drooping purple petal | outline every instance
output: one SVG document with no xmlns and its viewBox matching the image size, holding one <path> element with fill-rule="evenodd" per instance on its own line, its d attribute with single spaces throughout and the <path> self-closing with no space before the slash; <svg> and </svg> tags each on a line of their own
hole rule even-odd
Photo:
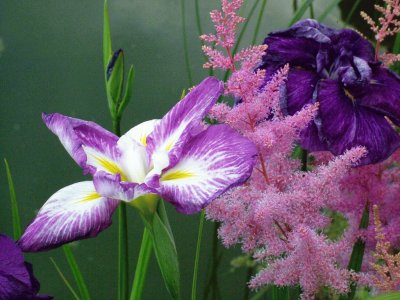
<svg viewBox="0 0 400 300">
<path fill-rule="evenodd" d="M 20 300 L 27 299 L 25 300 L 54 299 L 50 296 L 41 296 L 37 295 L 40 289 L 40 285 L 33 273 L 32 265 L 24 261 L 24 258 L 20 248 L 8 237 L 0 234 L 0 299 L 15 300 Z"/>
<path fill-rule="evenodd" d="M 268 49 L 263 59 L 264 64 L 269 65 L 275 65 L 282 66 L 288 62 L 291 66 L 301 66 L 306 68 L 317 69 L 319 70 L 325 67 L 328 62 L 328 53 L 326 50 L 331 42 L 330 35 L 332 35 L 334 30 L 319 23 L 314 20 L 306 20 L 300 21 L 288 29 L 283 30 L 270 33 L 264 41 L 264 43 L 268 45 Z"/>
<path fill-rule="evenodd" d="M 357 98 L 359 105 L 370 108 L 387 116 L 396 124 L 400 126 L 400 79 L 396 74 L 389 70 L 380 66 L 376 66 L 372 68 L 373 73 L 372 78 L 368 85 L 363 86 L 363 88 L 349 88 L 349 91 Z"/>
<path fill-rule="evenodd" d="M 111 216 L 119 202 L 115 200 L 105 198 L 97 193 L 93 184 L 90 180 L 73 184 L 60 190 L 50 197 L 40 210 L 37 216 L 27 228 L 18 243 L 23 251 L 32 252 L 47 250 L 72 241 L 96 236 L 100 232 L 110 226 L 112 221 Z"/>
<path fill-rule="evenodd" d="M 202 130 L 202 126 L 201 122 L 223 91 L 223 83 L 214 77 L 209 77 L 204 80 L 180 101 L 154 126 L 154 130 L 147 138 L 147 148 L 150 156 L 159 153 L 158 155 L 167 154 L 167 159 L 163 160 L 154 160 L 161 162 L 161 165 L 154 165 L 153 172 L 155 176 L 159 175 L 162 170 L 171 164 L 175 163 L 179 157 L 185 144 L 189 138 L 198 133 Z"/>
<path fill-rule="evenodd" d="M 65 116 L 57 113 L 52 114 L 43 114 L 43 119 L 48 128 L 55 134 L 56 134 L 67 151 L 76 162 L 88 173 L 94 174 L 98 170 L 102 170 L 112 172 L 116 170 L 108 170 L 109 168 L 118 169 L 116 161 L 118 158 L 119 154 L 116 148 L 118 137 L 95 123 Z"/>
<path fill-rule="evenodd" d="M 338 83 L 332 80 L 326 80 L 321 82 L 318 94 L 318 99 L 320 103 L 319 112 L 322 124 L 321 129 L 322 134 L 327 140 L 329 149 L 333 154 L 338 155 L 355 146 L 365 146 L 368 151 L 367 155 L 361 160 L 360 165 L 375 163 L 382 161 L 391 155 L 400 145 L 400 137 L 388 122 L 383 115 L 368 108 L 358 105 L 358 100 L 346 90 Z"/>
<path fill-rule="evenodd" d="M 160 179 L 160 195 L 166 200 L 175 205 L 176 209 L 180 212 L 188 214 L 197 212 L 206 206 L 214 199 L 231 187 L 235 185 L 243 183 L 251 174 L 255 162 L 256 152 L 255 146 L 248 140 L 226 125 L 216 125 L 210 127 L 195 137 L 185 149 L 178 163 L 173 167 L 164 172 Z"/>
<path fill-rule="evenodd" d="M 335 30 L 333 34 L 330 37 L 332 41 L 332 46 L 334 50 L 334 56 L 344 55 L 344 54 L 350 57 L 356 56 L 368 62 L 374 61 L 375 50 L 370 42 L 355 31 L 350 29 L 344 29 L 340 30 Z"/>
<path fill-rule="evenodd" d="M 109 198 L 116 199 L 128 202 L 132 201 L 137 198 L 145 194 L 153 194 L 157 193 L 157 191 L 149 187 L 144 183 L 140 184 L 132 182 L 127 182 L 121 181 L 121 178 L 119 174 L 114 175 L 101 171 L 95 174 L 93 178 L 93 182 L 97 192 L 102 195 Z"/>
</svg>

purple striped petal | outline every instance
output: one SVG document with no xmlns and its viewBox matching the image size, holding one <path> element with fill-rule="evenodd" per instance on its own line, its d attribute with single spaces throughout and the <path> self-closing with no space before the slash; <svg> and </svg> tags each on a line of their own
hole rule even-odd
<svg viewBox="0 0 400 300">
<path fill-rule="evenodd" d="M 116 199 L 128 202 L 132 201 L 137 198 L 146 194 L 152 194 L 157 193 L 157 191 L 149 187 L 144 183 L 140 184 L 131 182 L 127 182 L 121 181 L 121 178 L 119 174 L 115 175 L 100 171 L 94 175 L 93 182 L 97 192 L 102 195 L 109 198 Z"/>
<path fill-rule="evenodd" d="M 77 240 L 97 236 L 97 234 L 111 225 L 111 218 L 113 213 L 119 202 L 115 200 L 105 198 L 99 195 L 91 181 L 86 181 L 73 184 L 60 190 L 53 195 L 49 199 L 40 210 L 37 216 L 27 228 L 18 243 L 23 251 L 32 252 L 47 250 Z"/>
<path fill-rule="evenodd" d="M 254 144 L 231 128 L 225 125 L 216 125 L 210 127 L 197 136 L 188 144 L 183 153 L 181 158 L 177 164 L 163 173 L 160 179 L 160 195 L 166 200 L 174 204 L 179 212 L 188 214 L 197 212 L 206 206 L 214 199 L 231 187 L 242 183 L 247 180 L 251 173 L 254 165 L 257 151 Z"/>
<path fill-rule="evenodd" d="M 107 171 L 111 173 L 119 172 L 119 168 L 117 162 L 119 155 L 116 145 L 118 137 L 104 129 L 95 123 L 65 116 L 57 113 L 53 114 L 43 114 L 43 119 L 48 128 L 55 134 L 56 134 L 67 151 L 76 162 L 84 169 L 85 173 L 89 173 L 94 174 L 98 170 Z"/>
<path fill-rule="evenodd" d="M 337 82 L 332 80 L 320 81 L 320 86 L 318 94 L 318 99 L 320 104 L 319 109 L 320 118 L 322 123 L 320 129 L 322 134 L 327 140 L 329 149 L 333 154 L 338 155 L 342 154 L 347 150 L 356 146 L 365 146 L 368 151 L 367 155 L 360 161 L 360 165 L 375 163 L 382 161 L 391 155 L 400 145 L 400 137 L 385 118 L 385 116 L 369 108 L 364 107 L 358 104 L 358 99 L 355 98 Z"/>
<path fill-rule="evenodd" d="M 153 132 L 147 138 L 147 148 L 150 156 L 167 154 L 167 159 L 153 159 L 154 163 L 152 174 L 159 175 L 163 169 L 170 165 L 175 163 L 179 157 L 187 140 L 202 130 L 202 126 L 201 122 L 223 91 L 223 83 L 214 77 L 208 77 L 197 86 L 183 99 L 176 104 L 160 121 L 155 124 Z"/>
<path fill-rule="evenodd" d="M 387 116 L 398 125 L 400 125 L 400 79 L 396 74 L 389 70 L 380 66 L 376 66 L 372 68 L 373 72 L 372 79 L 368 85 L 358 88 L 350 89 L 350 91 L 358 100 L 361 106 L 370 108 Z"/>
</svg>

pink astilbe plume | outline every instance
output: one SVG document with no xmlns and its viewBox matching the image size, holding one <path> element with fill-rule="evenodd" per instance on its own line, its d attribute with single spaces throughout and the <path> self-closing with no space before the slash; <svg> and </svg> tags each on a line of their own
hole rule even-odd
<svg viewBox="0 0 400 300">
<path fill-rule="evenodd" d="M 217 33 L 202 36 L 203 40 L 212 44 L 203 48 L 209 60 L 204 66 L 232 71 L 225 85 L 225 96 L 235 99 L 233 107 L 223 102 L 218 104 L 211 110 L 210 117 L 221 123 L 228 124 L 254 143 L 258 151 L 258 160 L 251 177 L 245 185 L 234 188 L 217 199 L 207 208 L 207 218 L 220 222 L 219 236 L 226 247 L 240 243 L 244 252 L 251 254 L 262 267 L 260 272 L 249 282 L 250 287 L 255 288 L 271 284 L 282 286 L 300 285 L 303 299 L 312 299 L 321 287 L 329 287 L 338 293 L 346 293 L 352 281 L 360 285 L 372 284 L 375 271 L 371 264 L 376 244 L 374 227 L 372 219 L 367 229 L 358 229 L 365 208 L 377 204 L 381 209 L 382 229 L 387 235 L 392 246 L 400 247 L 400 206 L 397 199 L 400 194 L 400 169 L 397 163 L 400 156 L 400 151 L 395 152 L 391 157 L 382 163 L 354 168 L 368 151 L 363 147 L 355 147 L 336 157 L 327 152 L 316 153 L 313 161 L 309 161 L 308 172 L 300 171 L 300 167 L 306 168 L 297 157 L 292 156 L 302 131 L 315 118 L 318 111 L 318 103 L 307 105 L 292 116 L 284 114 L 281 108 L 282 99 L 285 95 L 289 66 L 285 65 L 275 73 L 269 81 L 265 83 L 265 71 L 258 68 L 267 49 L 266 45 L 249 47 L 234 54 L 235 32 L 239 23 L 245 20 L 236 14 L 242 2 L 237 0 L 232 2 L 222 1 L 222 12 L 214 11 L 210 14 Z M 356 239 L 365 241 L 366 247 L 362 273 L 356 273 L 346 268 Z M 338 236 L 332 237 L 327 234 L 333 223 L 333 213 L 345 218 L 346 226 Z M 390 14 L 398 15 L 397 9 L 391 9 Z M 385 29 L 389 35 L 394 29 Z M 397 24 L 388 19 L 388 24 Z"/>
<path fill-rule="evenodd" d="M 400 15 L 400 0 L 384 0 L 385 7 L 378 5 L 374 6 L 377 11 L 382 15 L 378 20 L 378 24 L 367 14 L 363 11 L 360 13 L 363 19 L 370 25 L 371 29 L 375 34 L 375 38 L 377 42 L 376 47 L 376 60 L 380 59 L 387 65 L 399 60 L 399 57 L 394 55 L 388 54 L 383 54 L 382 57 L 379 53 L 380 46 L 386 37 L 391 36 L 399 32 L 400 32 L 400 20 L 397 19 Z"/>
<path fill-rule="evenodd" d="M 377 205 L 373 206 L 374 217 L 374 221 L 377 244 L 376 245 L 376 251 L 374 254 L 374 258 L 378 261 L 375 263 L 371 263 L 371 267 L 377 272 L 372 278 L 374 286 L 378 288 L 379 290 L 388 292 L 391 291 L 398 290 L 400 286 L 400 253 L 395 254 L 391 254 L 391 245 L 386 238 L 382 227 L 382 223 L 379 216 L 379 210 Z"/>
</svg>

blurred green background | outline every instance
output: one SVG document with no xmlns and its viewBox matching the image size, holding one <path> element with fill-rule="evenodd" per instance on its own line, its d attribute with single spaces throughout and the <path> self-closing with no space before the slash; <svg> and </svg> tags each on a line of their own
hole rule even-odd
<svg viewBox="0 0 400 300">
<path fill-rule="evenodd" d="M 80 169 L 68 155 L 57 139 L 41 122 L 41 112 L 56 112 L 96 122 L 106 128 L 111 130 L 111 123 L 107 107 L 102 64 L 102 36 L 103 0 L 82 1 L 72 0 L 0 0 L 0 158 L 7 158 L 13 175 L 22 222 L 24 228 L 49 196 L 62 187 L 85 179 Z M 178 100 L 183 89 L 190 87 L 185 66 L 182 32 L 181 2 L 177 0 L 109 0 L 113 47 L 124 49 L 126 66 L 133 63 L 136 71 L 133 98 L 124 115 L 122 122 L 122 132 L 145 120 L 162 117 Z M 114 225 L 96 238 L 74 243 L 74 252 L 87 282 L 93 299 L 117 299 L 117 221 L 114 217 Z M 186 216 L 176 213 L 171 206 L 167 205 L 180 259 L 183 299 L 188 299 L 190 293 L 199 215 Z M 53 257 L 71 281 L 73 281 L 61 249 L 47 252 L 26 255 L 28 261 L 33 263 L 36 276 L 41 282 L 41 293 L 53 294 L 56 299 L 73 299 L 48 258 Z M 246 271 L 243 267 L 232 272 L 230 261 L 241 253 L 239 248 L 225 250 L 219 274 L 224 299 L 239 299 L 243 296 Z M 190 66 L 195 85 L 208 74 L 202 69 L 203 59 L 196 25 L 194 0 L 185 0 L 185 8 Z M 257 42 L 261 43 L 267 32 L 286 27 L 293 14 L 293 0 L 268 0 Z M 0 174 L 0 232 L 12 236 L 12 225 L 7 182 L 3 163 Z M 136 211 L 129 209 L 129 237 L 131 280 L 137 259 L 143 227 Z M 153 256 L 145 287 L 143 299 L 169 299 Z M 210 257 L 214 223 L 206 222 L 202 248 L 198 291 L 204 290 L 206 274 L 210 264 Z M 208 13 L 221 5 L 215 0 L 200 0 L 200 14 L 204 33 L 212 32 L 212 27 Z M 246 47 L 252 38 L 257 16 L 261 5 L 259 0 L 258 6 L 248 28 L 241 45 Z M 339 8 L 335 7 L 324 22 L 336 27 L 341 26 Z M 314 2 L 315 16 L 320 15 L 332 1 L 320 0 Z M 242 15 L 247 16 L 252 6 L 258 0 L 247 0 Z M 309 17 L 308 11 L 303 17 Z"/>
</svg>

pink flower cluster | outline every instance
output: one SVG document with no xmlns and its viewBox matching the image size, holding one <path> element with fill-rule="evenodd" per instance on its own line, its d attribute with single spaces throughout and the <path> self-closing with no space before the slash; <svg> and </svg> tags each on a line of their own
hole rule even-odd
<svg viewBox="0 0 400 300">
<path fill-rule="evenodd" d="M 226 247 L 240 243 L 244 252 L 250 253 L 264 267 L 249 283 L 252 288 L 273 284 L 281 286 L 301 285 L 303 299 L 312 299 L 321 287 L 330 287 L 339 293 L 347 292 L 352 281 L 358 280 L 358 284 L 373 284 L 371 263 L 374 259 L 376 241 L 373 219 L 366 231 L 358 228 L 365 207 L 380 206 L 382 229 L 392 246 L 400 246 L 400 206 L 397 199 L 400 192 L 400 171 L 397 163 L 400 153 L 396 152 L 391 158 L 380 164 L 354 168 L 359 160 L 367 153 L 364 147 L 356 147 L 337 157 L 325 152 L 315 154 L 307 172 L 300 171 L 301 159 L 291 157 L 301 131 L 314 117 L 318 109 L 318 105 L 309 105 L 293 116 L 285 116 L 280 109 L 280 98 L 285 90 L 285 82 L 289 68 L 285 66 L 275 74 L 272 80 L 266 83 L 264 71 L 257 69 L 267 46 L 252 46 L 236 54 L 231 52 L 234 46 L 236 26 L 244 20 L 235 14 L 242 3 L 242 0 L 222 1 L 222 12 L 213 11 L 211 15 L 217 34 L 202 36 L 203 40 L 222 47 L 222 51 L 207 46 L 203 48 L 210 61 L 204 66 L 231 70 L 232 74 L 225 85 L 225 96 L 233 98 L 236 104 L 232 107 L 225 103 L 217 104 L 212 110 L 210 116 L 219 122 L 228 124 L 255 143 L 258 150 L 258 162 L 249 181 L 244 185 L 231 190 L 214 201 L 207 209 L 208 218 L 222 223 L 218 234 Z M 346 269 L 354 243 L 359 238 L 364 239 L 367 245 L 363 273 L 358 274 Z M 346 229 L 334 238 L 328 236 L 327 231 L 332 227 L 333 213 L 343 216 L 347 221 Z"/>
</svg>

